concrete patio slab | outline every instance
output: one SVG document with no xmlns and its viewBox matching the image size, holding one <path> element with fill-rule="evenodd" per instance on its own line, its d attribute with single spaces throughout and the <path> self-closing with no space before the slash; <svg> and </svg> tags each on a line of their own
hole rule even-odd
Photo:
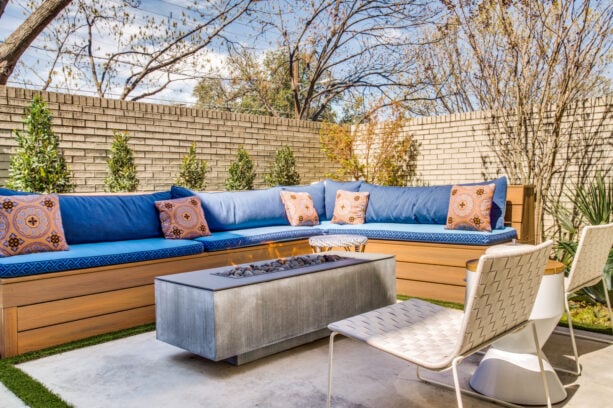
<svg viewBox="0 0 613 408">
<path fill-rule="evenodd" d="M 0 406 L 3 408 L 27 408 L 27 406 L 0 382 Z"/>
<path fill-rule="evenodd" d="M 323 407 L 326 399 L 328 345 L 325 339 L 237 367 L 223 362 L 212 362 L 156 340 L 155 333 L 151 332 L 25 363 L 17 366 L 45 385 L 75 407 L 183 407 Z M 418 381 L 415 375 L 415 367 L 403 361 L 346 338 L 340 338 L 335 344 L 335 358 L 333 400 L 333 407 L 443 407 L 456 406 L 453 391 Z M 579 346 L 584 372 L 581 377 L 561 374 L 560 378 L 567 388 L 570 397 L 556 407 L 607 406 L 613 398 L 613 346 L 580 339 Z M 571 368 L 569 338 L 555 333 L 545 347 L 545 352 L 554 365 Z M 461 380 L 465 387 L 481 356 L 475 355 L 461 364 Z M 466 396 L 464 400 L 465 407 L 492 407 L 496 405 Z M 451 383 L 450 372 L 429 373 L 425 376 Z"/>
</svg>

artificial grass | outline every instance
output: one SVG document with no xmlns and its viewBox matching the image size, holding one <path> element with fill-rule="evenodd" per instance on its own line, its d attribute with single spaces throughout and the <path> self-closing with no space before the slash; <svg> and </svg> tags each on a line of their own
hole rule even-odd
<svg viewBox="0 0 613 408">
<path fill-rule="evenodd" d="M 72 406 L 61 399 L 60 397 L 53 393 L 41 383 L 37 381 L 21 370 L 9 363 L 4 361 L 0 361 L 0 381 L 26 404 L 32 408 L 64 408 Z"/>
<path fill-rule="evenodd" d="M 14 365 L 65 352 L 106 342 L 155 330 L 155 324 L 148 324 L 115 332 L 100 335 L 37 351 L 30 352 L 25 354 L 0 360 L 0 381 L 19 398 L 25 403 L 32 408 L 60 408 L 71 407 L 71 405 L 62 400 L 60 397 L 53 393 L 41 383 L 34 379 Z"/>
</svg>

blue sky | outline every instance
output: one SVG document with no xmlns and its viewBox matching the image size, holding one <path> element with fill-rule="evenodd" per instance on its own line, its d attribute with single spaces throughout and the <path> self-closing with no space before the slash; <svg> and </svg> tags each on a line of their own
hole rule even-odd
<svg viewBox="0 0 613 408">
<path fill-rule="evenodd" d="M 41 88 L 43 80 L 36 77 L 37 73 L 46 73 L 54 54 L 43 50 L 45 42 L 40 35 L 22 57 L 22 66 L 18 67 L 9 80 L 9 85 L 22 87 Z M 158 18 L 163 18 L 170 22 L 179 20 L 182 13 L 188 12 L 184 5 L 190 0 L 142 0 L 139 8 L 135 13 L 141 17 L 152 16 Z M 191 92 L 198 81 L 192 79 L 171 84 L 168 89 L 150 98 L 142 100 L 160 103 L 169 103 L 190 104 L 196 101 Z M 23 0 L 12 0 L 8 5 L 0 21 L 0 41 L 5 38 L 24 21 L 29 12 L 25 5 Z M 246 38 L 254 34 L 252 29 L 246 24 L 242 22 L 237 22 L 225 33 L 234 38 Z M 211 66 L 223 69 L 223 60 L 225 53 L 222 47 L 215 47 L 208 54 Z M 252 48 L 254 52 L 262 53 L 267 49 L 274 46 L 273 41 L 262 39 Z M 77 87 L 79 93 L 94 95 L 95 91 L 89 83 L 85 82 Z M 68 92 L 72 91 L 58 84 L 58 86 L 50 86 L 49 91 Z M 103 40 L 98 43 L 103 47 L 113 48 L 113 45 Z M 120 4 L 122 0 L 106 0 L 112 3 Z M 116 96 L 116 92 L 109 92 L 107 96 L 112 97 Z"/>
</svg>

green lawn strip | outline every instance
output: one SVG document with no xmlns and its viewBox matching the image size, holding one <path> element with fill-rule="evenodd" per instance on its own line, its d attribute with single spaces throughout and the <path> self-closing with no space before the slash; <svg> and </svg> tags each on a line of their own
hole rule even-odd
<svg viewBox="0 0 613 408">
<path fill-rule="evenodd" d="M 32 408 L 60 408 L 71 407 L 64 401 L 60 397 L 53 393 L 41 383 L 37 381 L 21 370 L 4 361 L 0 361 L 0 381 L 11 391 L 26 404 Z"/>
<path fill-rule="evenodd" d="M 0 381 L 19 398 L 25 403 L 33 408 L 45 408 L 70 407 L 70 405 L 48 389 L 42 384 L 15 366 L 22 363 L 57 354 L 110 341 L 119 339 L 155 330 L 155 325 L 154 323 L 100 335 L 41 350 L 31 352 L 21 355 L 0 360 Z"/>
</svg>

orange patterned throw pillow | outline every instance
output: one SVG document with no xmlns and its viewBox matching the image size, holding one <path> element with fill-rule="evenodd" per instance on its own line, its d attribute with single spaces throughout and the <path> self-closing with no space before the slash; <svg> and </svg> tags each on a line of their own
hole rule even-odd
<svg viewBox="0 0 613 408">
<path fill-rule="evenodd" d="M 305 192 L 299 192 L 281 191 L 280 196 L 285 208 L 287 218 L 291 226 L 313 226 L 319 224 L 319 218 L 314 206 L 313 201 L 310 194 Z"/>
<path fill-rule="evenodd" d="M 170 239 L 189 239 L 206 236 L 211 234 L 206 221 L 200 200 L 197 196 L 192 196 L 188 197 L 170 200 L 156 201 L 155 204 L 158 209 L 162 228 L 165 238 Z"/>
<path fill-rule="evenodd" d="M 495 184 L 487 185 L 465 186 L 452 186 L 447 219 L 446 229 L 470 230 L 481 231 L 491 231 L 490 212 L 495 188 Z"/>
<path fill-rule="evenodd" d="M 58 199 L 57 195 L 26 195 L 22 196 L 0 196 L 0 255 L 8 256 L 40 252 L 60 251 L 69 249 L 65 239 Z"/>
<path fill-rule="evenodd" d="M 353 192 L 342 190 L 337 190 L 335 205 L 331 222 L 338 224 L 363 224 L 365 221 L 365 215 L 369 197 L 369 192 Z"/>
</svg>

